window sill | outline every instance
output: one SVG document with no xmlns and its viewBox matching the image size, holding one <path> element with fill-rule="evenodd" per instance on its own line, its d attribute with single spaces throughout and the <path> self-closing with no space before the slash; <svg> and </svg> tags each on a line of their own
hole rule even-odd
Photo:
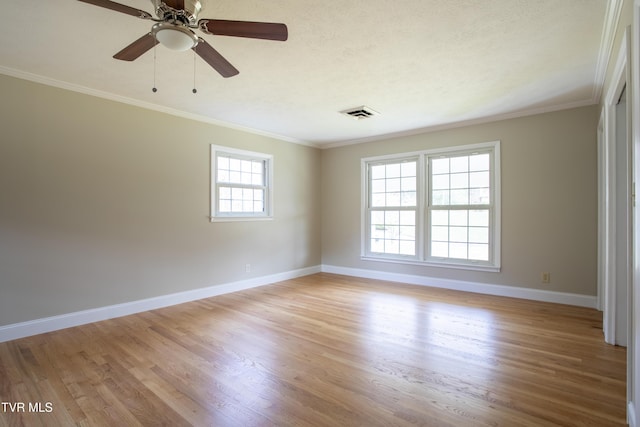
<svg viewBox="0 0 640 427">
<path fill-rule="evenodd" d="M 501 268 L 499 266 L 484 264 L 466 264 L 450 262 L 444 262 L 422 261 L 413 259 L 391 258 L 387 258 L 372 256 L 361 256 L 361 260 L 368 261 L 412 265 L 442 268 L 464 270 L 480 271 L 489 272 L 500 272 Z"/>
<path fill-rule="evenodd" d="M 218 222 L 244 222 L 265 221 L 269 221 L 273 220 L 273 216 L 263 217 L 248 217 L 218 216 L 214 217 L 210 216 L 209 219 L 211 223 Z"/>
</svg>

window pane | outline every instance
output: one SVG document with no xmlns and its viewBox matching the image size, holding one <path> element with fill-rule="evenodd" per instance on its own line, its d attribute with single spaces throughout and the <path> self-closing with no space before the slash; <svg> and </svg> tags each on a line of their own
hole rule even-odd
<svg viewBox="0 0 640 427">
<path fill-rule="evenodd" d="M 376 253 L 384 253 L 384 240 L 380 239 L 373 239 L 371 242 L 371 252 Z"/>
<path fill-rule="evenodd" d="M 435 205 L 448 205 L 449 203 L 449 190 L 434 190 L 432 193 L 432 204 Z"/>
<path fill-rule="evenodd" d="M 401 206 L 406 207 L 412 207 L 417 205 L 417 196 L 416 192 L 405 192 L 401 193 Z"/>
<path fill-rule="evenodd" d="M 449 240 L 449 228 L 445 226 L 432 226 L 431 228 L 432 232 L 431 233 L 431 237 L 432 241 L 439 241 L 448 242 Z"/>
<path fill-rule="evenodd" d="M 262 175 L 258 174 L 251 174 L 251 184 L 254 185 L 263 185 L 263 182 Z"/>
<path fill-rule="evenodd" d="M 227 170 L 219 170 L 218 173 L 218 179 L 217 177 L 218 182 L 222 182 L 224 183 L 229 182 L 229 171 Z"/>
<path fill-rule="evenodd" d="M 432 175 L 439 174 L 447 174 L 450 172 L 449 165 L 449 158 L 440 158 L 436 159 L 431 160 L 431 171 Z"/>
<path fill-rule="evenodd" d="M 469 157 L 469 169 L 472 171 L 481 171 L 490 169 L 490 155 L 487 153 L 483 154 L 473 155 Z"/>
<path fill-rule="evenodd" d="M 378 240 L 382 239 L 383 241 L 385 234 L 385 229 L 384 225 L 372 225 L 372 231 L 371 235 L 372 239 Z"/>
<path fill-rule="evenodd" d="M 399 230 L 400 234 L 399 235 L 400 239 L 405 240 L 409 240 L 413 241 L 415 238 L 415 227 L 413 226 L 401 226 Z"/>
<path fill-rule="evenodd" d="M 469 244 L 469 253 L 468 257 L 473 260 L 488 261 L 489 259 L 489 244 Z"/>
<path fill-rule="evenodd" d="M 382 207 L 386 206 L 386 200 L 385 193 L 375 193 L 377 194 L 372 194 L 372 198 L 371 203 L 372 207 Z"/>
<path fill-rule="evenodd" d="M 465 189 L 461 190 L 451 190 L 450 195 L 451 201 L 450 199 L 450 204 L 455 205 L 465 205 L 469 203 L 469 190 Z"/>
<path fill-rule="evenodd" d="M 384 220 L 385 212 L 381 211 L 374 211 L 372 212 L 371 213 L 371 223 L 372 225 L 377 224 L 384 224 Z"/>
<path fill-rule="evenodd" d="M 468 167 L 469 161 L 468 156 L 463 156 L 459 157 L 454 157 L 450 158 L 450 172 L 452 173 L 463 172 L 467 172 L 469 169 L 469 165 Z"/>
<path fill-rule="evenodd" d="M 228 170 L 229 168 L 229 157 L 219 156 L 217 158 L 217 163 L 218 169 L 224 169 Z"/>
<path fill-rule="evenodd" d="M 389 224 L 385 225 L 385 231 L 384 236 L 385 240 L 398 240 L 399 238 L 399 227 L 395 225 L 387 225 Z"/>
<path fill-rule="evenodd" d="M 371 189 L 372 193 L 381 193 L 385 192 L 386 188 L 386 181 L 384 180 L 372 180 L 371 185 Z"/>
<path fill-rule="evenodd" d="M 417 197 L 416 193 L 417 185 L 416 169 L 417 161 L 408 161 L 379 165 L 373 165 L 369 166 L 371 178 L 369 182 L 371 207 L 404 207 L 417 205 Z"/>
<path fill-rule="evenodd" d="M 449 254 L 448 247 L 448 243 L 438 242 L 432 242 L 431 249 L 431 256 L 438 257 L 448 258 Z"/>
<path fill-rule="evenodd" d="M 389 192 L 399 192 L 401 188 L 400 184 L 401 180 L 399 178 L 396 178 L 392 179 L 387 179 L 386 182 L 386 191 Z"/>
<path fill-rule="evenodd" d="M 385 174 L 385 165 L 374 165 L 372 166 L 371 167 L 371 179 L 384 179 L 386 175 Z"/>
<path fill-rule="evenodd" d="M 400 241 L 400 254 L 405 255 L 411 255 L 411 256 L 415 255 L 415 242 L 413 241 Z"/>
<path fill-rule="evenodd" d="M 229 200 L 220 200 L 219 205 L 219 211 L 222 212 L 227 213 L 231 212 L 231 201 Z"/>
<path fill-rule="evenodd" d="M 467 231 L 467 227 L 450 227 L 449 230 L 449 241 L 452 242 L 465 242 L 465 244 L 468 240 Z"/>
<path fill-rule="evenodd" d="M 469 225 L 474 226 L 489 227 L 489 210 L 470 210 L 469 213 Z"/>
<path fill-rule="evenodd" d="M 385 240 L 385 253 L 392 254 L 399 254 L 400 252 L 400 248 L 399 241 L 397 240 Z"/>
<path fill-rule="evenodd" d="M 434 210 L 431 214 L 431 223 L 434 225 L 448 225 L 449 223 L 449 218 L 448 211 L 444 210 Z"/>
<path fill-rule="evenodd" d="M 263 161 L 253 161 L 251 171 L 252 173 L 262 175 L 264 171 L 264 166 L 265 166 Z"/>
<path fill-rule="evenodd" d="M 387 164 L 386 167 L 386 178 L 395 178 L 400 177 L 401 172 L 401 168 L 399 163 L 394 163 L 396 164 Z"/>
<path fill-rule="evenodd" d="M 486 205 L 490 203 L 490 188 L 481 188 L 477 189 L 470 189 L 470 199 L 469 204 L 478 205 Z"/>
<path fill-rule="evenodd" d="M 471 188 L 482 188 L 486 187 L 488 188 L 490 184 L 489 180 L 490 176 L 488 171 L 484 172 L 474 172 L 469 174 L 469 180 Z"/>
<path fill-rule="evenodd" d="M 450 177 L 450 186 L 453 190 L 453 188 L 457 189 L 468 188 L 469 186 L 469 174 L 467 173 L 459 173 L 457 174 L 451 174 Z"/>
<path fill-rule="evenodd" d="M 450 220 L 450 224 L 456 226 L 466 226 L 468 221 L 468 211 L 466 210 L 453 210 L 449 212 Z"/>
<path fill-rule="evenodd" d="M 231 170 L 229 173 L 229 182 L 234 183 L 241 183 L 242 176 L 240 172 L 238 171 Z"/>
<path fill-rule="evenodd" d="M 449 189 L 450 185 L 449 180 L 450 175 L 449 174 L 446 174 L 442 175 L 433 175 L 431 184 L 433 189 L 436 190 L 445 189 Z"/>
<path fill-rule="evenodd" d="M 469 242 L 478 243 L 488 243 L 489 241 L 488 228 L 484 227 L 470 227 L 469 230 Z"/>
<path fill-rule="evenodd" d="M 401 211 L 400 214 L 400 224 L 405 225 L 415 225 L 415 216 L 416 216 L 414 211 Z M 414 233 L 414 237 L 415 239 L 415 235 Z"/>
<path fill-rule="evenodd" d="M 414 176 L 406 178 L 402 178 L 401 183 L 401 190 L 404 191 L 415 191 L 416 189 L 416 181 L 415 174 Z"/>
<path fill-rule="evenodd" d="M 371 211 L 370 216 L 371 225 L 370 232 L 370 251 L 378 253 L 398 254 L 407 255 L 415 255 L 415 241 L 416 243 L 415 229 L 416 215 L 415 211 L 387 210 L 385 211 Z"/>
<path fill-rule="evenodd" d="M 388 211 L 386 212 L 385 213 L 385 223 L 387 224 L 394 225 L 398 225 L 400 221 L 400 215 L 399 211 Z"/>
<path fill-rule="evenodd" d="M 386 193 L 386 206 L 400 206 L 401 204 L 401 193 Z"/>
<path fill-rule="evenodd" d="M 467 259 L 467 244 L 465 243 L 451 243 L 449 246 L 450 257 L 452 258 L 463 259 Z"/>
<path fill-rule="evenodd" d="M 409 162 L 405 162 L 401 163 L 401 172 L 402 176 L 416 176 L 416 163 L 415 161 L 411 161 Z"/>
</svg>

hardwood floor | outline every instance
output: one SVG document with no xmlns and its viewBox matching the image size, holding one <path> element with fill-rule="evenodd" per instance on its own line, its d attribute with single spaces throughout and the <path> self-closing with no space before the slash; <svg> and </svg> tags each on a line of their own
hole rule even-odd
<svg viewBox="0 0 640 427">
<path fill-rule="evenodd" d="M 0 344 L 0 426 L 137 426 L 408 426 L 625 426 L 626 350 L 603 343 L 600 313 L 590 309 L 367 280 L 322 273 L 259 288 Z M 17 405 L 24 402 L 24 413 Z"/>
</svg>

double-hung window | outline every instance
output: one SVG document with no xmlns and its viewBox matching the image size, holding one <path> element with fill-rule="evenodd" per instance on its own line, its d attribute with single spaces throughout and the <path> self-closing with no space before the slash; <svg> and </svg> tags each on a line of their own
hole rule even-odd
<svg viewBox="0 0 640 427">
<path fill-rule="evenodd" d="M 368 165 L 369 183 L 369 235 L 370 251 L 374 253 L 385 254 L 390 256 L 411 257 L 416 255 L 417 193 L 417 185 L 418 159 L 414 157 L 409 157 L 378 162 L 372 162 Z"/>
<path fill-rule="evenodd" d="M 220 221 L 262 219 L 268 219 L 272 217 L 272 181 L 273 157 L 265 154 L 211 145 L 211 221 Z"/>
<path fill-rule="evenodd" d="M 366 159 L 362 160 L 363 192 L 363 222 L 362 257 L 366 259 L 423 264 L 428 265 L 496 271 L 500 269 L 500 204 L 499 141 L 438 150 L 432 150 Z"/>
</svg>

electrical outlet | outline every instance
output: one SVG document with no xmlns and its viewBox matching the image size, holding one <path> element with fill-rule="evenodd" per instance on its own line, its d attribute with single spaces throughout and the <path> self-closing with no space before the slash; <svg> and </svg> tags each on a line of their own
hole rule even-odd
<svg viewBox="0 0 640 427">
<path fill-rule="evenodd" d="M 541 281 L 546 284 L 550 283 L 550 273 L 548 272 L 542 272 L 541 275 Z"/>
<path fill-rule="evenodd" d="M 248 262 L 245 266 L 245 273 L 250 273 L 251 271 L 251 264 L 248 264 Z"/>
</svg>

